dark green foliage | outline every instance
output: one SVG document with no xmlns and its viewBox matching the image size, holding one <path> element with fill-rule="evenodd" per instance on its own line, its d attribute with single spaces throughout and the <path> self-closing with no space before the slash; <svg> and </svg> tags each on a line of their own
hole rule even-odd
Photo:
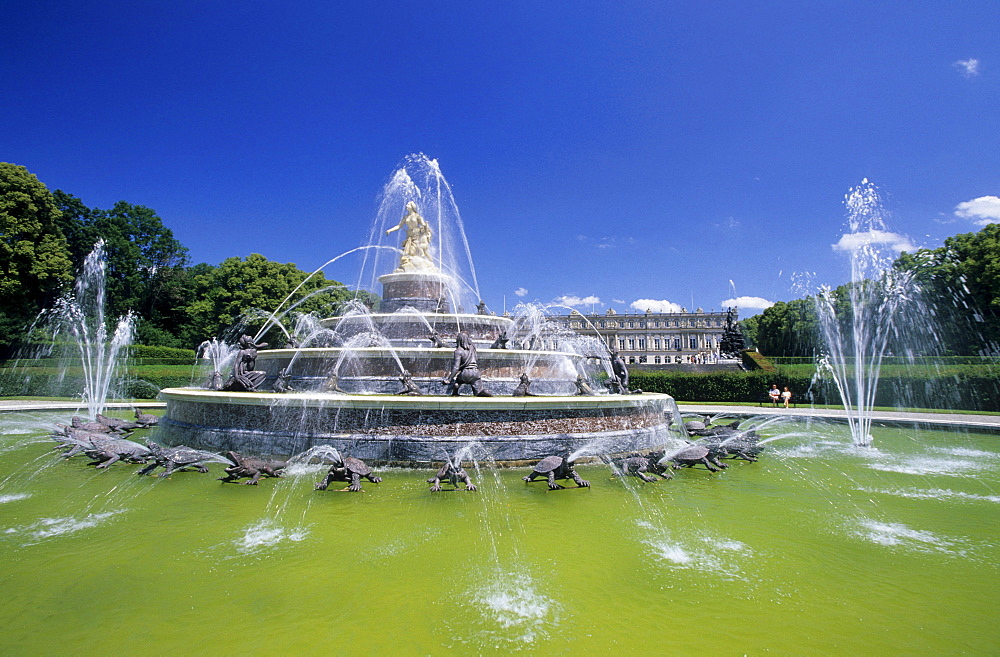
<svg viewBox="0 0 1000 657">
<path fill-rule="evenodd" d="M 59 225 L 61 215 L 50 192 L 39 180 L 24 167 L 8 163 L 0 163 L 0 349 L 8 349 L 43 307 L 52 301 L 73 280 L 68 246 Z"/>
<path fill-rule="evenodd" d="M 894 264 L 896 268 L 913 272 L 923 289 L 922 298 L 936 317 L 941 338 L 945 345 L 945 352 L 958 355 L 997 354 L 1000 343 L 1000 224 L 989 224 L 977 233 L 960 234 L 946 239 L 942 247 L 932 250 L 922 249 L 913 254 L 903 253 Z"/>
<path fill-rule="evenodd" d="M 194 277 L 194 300 L 184 308 L 188 319 L 183 336 L 189 345 L 196 345 L 211 337 L 225 337 L 231 340 L 238 336 L 231 335 L 233 327 L 244 325 L 243 331 L 254 335 L 268 320 L 272 311 L 279 310 L 280 315 L 294 305 L 294 311 L 282 320 L 282 325 L 289 329 L 291 318 L 298 314 L 314 313 L 322 317 L 333 316 L 345 301 L 358 297 L 368 301 L 369 295 L 348 290 L 344 285 L 328 279 L 321 272 L 311 277 L 291 263 L 284 264 L 271 261 L 259 254 L 252 254 L 244 260 L 237 257 L 227 259 L 217 267 L 202 271 Z M 282 346 L 287 339 L 278 328 L 266 332 L 263 338 L 273 346 Z M 283 307 L 278 307 L 302 281 L 306 281 Z"/>
<path fill-rule="evenodd" d="M 786 302 L 778 302 L 755 317 L 756 322 L 752 329 L 755 345 L 760 352 L 767 355 L 786 356 L 813 356 L 819 351 L 818 319 L 814 300 L 810 297 Z"/>
<path fill-rule="evenodd" d="M 79 398 L 85 386 L 80 369 L 70 367 L 65 371 L 54 365 L 37 364 L 32 367 L 26 367 L 0 368 L 0 396 L 26 396 Z M 125 379 L 113 393 L 124 398 L 154 399 L 161 388 L 190 386 L 196 371 L 189 362 L 187 364 L 133 365 L 128 367 Z"/>
<path fill-rule="evenodd" d="M 136 335 L 138 342 L 171 346 L 184 346 L 175 329 L 184 324 L 183 307 L 192 301 L 193 290 L 186 249 L 163 224 L 161 219 L 152 208 L 120 201 L 109 210 L 86 207 L 81 200 L 57 189 L 54 196 L 61 211 L 61 228 L 67 239 L 75 268 L 79 270 L 87 256 L 99 239 L 105 240 L 107 318 L 117 318 L 132 310 L 141 318 Z"/>
<path fill-rule="evenodd" d="M 176 348 L 161 346 L 139 345 L 133 345 L 130 349 L 129 355 L 133 359 L 167 358 L 180 359 L 185 359 L 192 363 L 196 355 L 193 349 Z"/>
</svg>

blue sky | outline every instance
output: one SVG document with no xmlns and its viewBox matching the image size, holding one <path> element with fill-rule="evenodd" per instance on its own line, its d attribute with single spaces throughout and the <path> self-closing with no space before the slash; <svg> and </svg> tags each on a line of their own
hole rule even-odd
<svg viewBox="0 0 1000 657">
<path fill-rule="evenodd" d="M 885 196 L 892 238 L 899 246 L 938 246 L 944 238 L 1000 219 L 1000 2 L 504 2 L 75 2 L 4 2 L 0 62 L 0 159 L 24 165 L 50 187 L 77 195 L 89 206 L 107 208 L 120 199 L 154 208 L 198 263 L 257 253 L 310 270 L 363 242 L 374 218 L 377 194 L 405 155 L 419 151 L 439 160 L 461 210 L 484 298 L 495 311 L 521 300 L 562 301 L 595 310 L 682 306 L 719 309 L 733 295 L 776 301 L 799 297 L 801 274 L 835 285 L 847 280 L 845 256 L 834 247 L 844 232 L 844 194 L 868 177 Z M 357 262 L 345 257 L 326 273 L 333 279 L 353 281 Z M 759 312 L 745 299 L 740 314 Z"/>
</svg>

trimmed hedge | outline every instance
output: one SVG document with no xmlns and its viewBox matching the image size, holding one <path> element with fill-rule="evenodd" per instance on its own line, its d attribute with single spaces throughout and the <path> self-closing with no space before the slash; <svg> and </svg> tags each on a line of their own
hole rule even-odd
<svg viewBox="0 0 1000 657">
<path fill-rule="evenodd" d="M 179 348 L 159 346 L 137 345 L 133 345 L 129 347 L 129 356 L 133 359 L 182 359 L 189 363 L 194 361 L 196 354 L 195 350 Z"/>
<path fill-rule="evenodd" d="M 789 387 L 797 403 L 838 404 L 842 403 L 832 379 L 757 371 L 737 372 L 727 371 L 709 374 L 674 372 L 633 372 L 630 377 L 630 386 L 645 391 L 669 394 L 679 401 L 696 402 L 744 402 L 757 403 L 765 399 L 769 387 L 773 384 L 780 388 Z M 1000 411 L 1000 377 L 997 372 L 986 373 L 982 368 L 973 368 L 969 371 L 942 376 L 932 372 L 920 372 L 908 374 L 889 374 L 881 376 L 874 405 L 888 407 L 959 409 L 974 411 Z"/>
<path fill-rule="evenodd" d="M 81 395 L 85 385 L 80 368 L 69 368 L 63 373 L 59 367 L 39 367 L 4 369 L 0 370 L 0 396 L 76 397 Z M 189 364 L 183 365 L 140 366 L 128 368 L 126 376 L 117 389 L 112 391 L 112 396 L 125 398 L 154 399 L 161 388 L 172 387 L 181 387 L 191 385 L 192 377 L 197 371 Z"/>
</svg>

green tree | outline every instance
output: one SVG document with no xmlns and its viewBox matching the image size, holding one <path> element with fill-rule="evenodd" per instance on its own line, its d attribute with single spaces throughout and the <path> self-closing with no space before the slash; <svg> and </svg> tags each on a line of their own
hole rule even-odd
<svg viewBox="0 0 1000 657">
<path fill-rule="evenodd" d="M 815 301 L 812 296 L 787 302 L 778 302 L 757 316 L 754 331 L 754 341 L 759 351 L 767 356 L 814 356 L 819 349 L 818 318 L 815 306 Z"/>
<path fill-rule="evenodd" d="M 942 247 L 933 250 L 922 249 L 912 254 L 904 253 L 894 262 L 895 267 L 912 272 L 922 288 L 922 299 L 933 311 L 940 335 L 950 353 L 961 355 L 976 355 L 983 351 L 995 352 L 1000 341 L 1000 224 L 989 224 L 978 232 L 961 234 L 947 238 Z"/>
<path fill-rule="evenodd" d="M 50 190 L 23 166 L 0 162 L 0 346 L 8 347 L 16 341 L 25 327 L 43 307 L 54 299 L 72 279 L 72 268 L 68 246 L 59 226 L 60 214 Z"/>
<path fill-rule="evenodd" d="M 309 274 L 298 269 L 294 264 L 273 262 L 259 254 L 252 254 L 244 260 L 237 257 L 227 259 L 215 268 L 204 268 L 194 278 L 194 300 L 184 309 L 191 320 L 185 328 L 185 337 L 189 347 L 211 337 L 232 337 L 233 332 L 256 333 L 267 321 L 270 315 Z M 311 277 L 285 306 L 279 310 L 279 314 L 289 309 L 289 304 L 296 304 L 294 313 L 315 313 L 324 317 L 335 315 L 344 302 L 357 296 L 368 301 L 366 294 L 358 295 L 341 284 L 327 279 L 321 273 Z M 263 336 L 272 346 L 284 344 L 285 337 L 280 329 L 272 329 Z M 281 324 L 287 328 L 291 322 L 286 318 Z"/>
<path fill-rule="evenodd" d="M 190 302 L 193 291 L 193 277 L 187 272 L 188 252 L 151 208 L 120 201 L 109 210 L 89 208 L 77 197 L 57 189 L 53 196 L 62 213 L 61 230 L 67 237 L 74 264 L 78 269 L 99 238 L 105 241 L 106 266 L 107 312 L 109 317 L 116 318 L 133 309 L 141 318 L 137 336 L 140 343 L 180 347 L 179 329 L 186 320 L 180 310 Z"/>
</svg>

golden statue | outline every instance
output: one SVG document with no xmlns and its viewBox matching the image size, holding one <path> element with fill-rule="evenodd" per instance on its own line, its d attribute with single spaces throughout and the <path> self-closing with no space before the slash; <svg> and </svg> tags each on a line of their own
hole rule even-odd
<svg viewBox="0 0 1000 657">
<path fill-rule="evenodd" d="M 417 210 L 415 202 L 411 201 L 406 204 L 406 213 L 397 225 L 387 230 L 386 235 L 405 227 L 406 235 L 402 245 L 402 254 L 396 272 L 435 269 L 430 256 L 431 234 L 430 226 Z"/>
</svg>

